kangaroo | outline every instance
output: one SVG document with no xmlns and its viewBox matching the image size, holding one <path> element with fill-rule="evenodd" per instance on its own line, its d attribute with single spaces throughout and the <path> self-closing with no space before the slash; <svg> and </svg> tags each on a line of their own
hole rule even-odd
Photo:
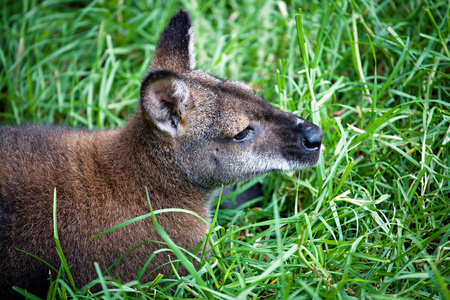
<svg viewBox="0 0 450 300">
<path fill-rule="evenodd" d="M 135 112 L 124 127 L 116 130 L 89 131 L 34 125 L 0 127 L 0 299 L 17 297 L 11 286 L 18 286 L 38 295 L 46 295 L 50 268 L 39 260 L 16 249 L 30 253 L 57 267 L 60 263 L 55 247 L 52 217 L 54 190 L 57 198 L 57 226 L 60 242 L 76 285 L 80 288 L 97 277 L 93 262 L 109 266 L 130 250 L 139 245 L 116 264 L 110 273 L 123 282 L 135 280 L 137 274 L 155 251 L 168 247 L 155 241 L 162 241 L 150 218 L 125 226 L 94 239 L 92 237 L 116 225 L 149 212 L 147 192 L 153 209 L 180 208 L 192 211 L 208 220 L 210 198 L 220 187 L 276 170 L 284 171 L 311 167 L 318 162 L 323 134 L 321 128 L 294 115 L 275 108 L 257 95 L 244 83 L 216 78 L 196 68 L 190 15 L 181 9 L 170 21 L 160 38 L 147 73 L 140 88 L 140 98 Z M 209 226 L 193 215 L 179 212 L 157 214 L 157 221 L 177 245 L 187 248 L 197 245 L 209 230 Z M 168 276 L 171 272 L 167 251 L 154 256 L 149 265 L 146 280 L 151 280 L 158 273 Z"/>
</svg>

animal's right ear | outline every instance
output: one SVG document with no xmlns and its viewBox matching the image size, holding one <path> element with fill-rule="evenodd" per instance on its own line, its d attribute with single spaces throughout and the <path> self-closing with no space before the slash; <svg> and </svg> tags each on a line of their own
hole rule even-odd
<svg viewBox="0 0 450 300">
<path fill-rule="evenodd" d="M 151 71 L 156 70 L 168 70 L 178 74 L 182 74 L 194 69 L 196 62 L 194 50 L 194 40 L 191 25 L 191 19 L 189 13 L 181 9 L 177 14 L 172 17 L 168 25 L 162 33 L 151 62 Z"/>
<path fill-rule="evenodd" d="M 167 133 L 173 137 L 178 136 L 184 128 L 186 111 L 190 97 L 189 89 L 185 82 L 177 75 L 169 71 L 163 70 L 159 70 L 148 73 L 141 87 L 140 100 L 141 104 L 156 126 L 162 131 Z"/>
</svg>

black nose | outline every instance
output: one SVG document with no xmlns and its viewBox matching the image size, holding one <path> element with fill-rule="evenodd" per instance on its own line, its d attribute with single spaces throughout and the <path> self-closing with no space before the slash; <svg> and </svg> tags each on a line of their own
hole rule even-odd
<svg viewBox="0 0 450 300">
<path fill-rule="evenodd" d="M 303 134 L 302 144 L 305 149 L 309 151 L 317 151 L 320 149 L 322 138 L 323 140 L 323 133 L 320 127 L 317 126 L 313 124 L 309 123 L 308 125 L 304 124 L 302 126 L 302 136 Z"/>
</svg>

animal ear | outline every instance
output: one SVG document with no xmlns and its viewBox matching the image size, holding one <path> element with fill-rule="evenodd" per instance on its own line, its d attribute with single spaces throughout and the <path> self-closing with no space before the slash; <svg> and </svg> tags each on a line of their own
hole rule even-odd
<svg viewBox="0 0 450 300">
<path fill-rule="evenodd" d="M 177 14 L 173 16 L 162 34 L 158 43 L 153 57 L 151 63 L 151 70 L 168 70 L 178 74 L 183 74 L 195 68 L 196 61 L 193 46 L 194 48 L 194 40 L 191 27 L 191 19 L 189 13 L 181 9 Z"/>
<path fill-rule="evenodd" d="M 169 71 L 161 70 L 151 72 L 147 75 L 141 87 L 140 103 L 150 117 L 160 130 L 167 133 L 173 137 L 177 137 L 183 129 L 185 113 L 190 99 L 188 86 L 184 81 L 175 74 Z"/>
</svg>

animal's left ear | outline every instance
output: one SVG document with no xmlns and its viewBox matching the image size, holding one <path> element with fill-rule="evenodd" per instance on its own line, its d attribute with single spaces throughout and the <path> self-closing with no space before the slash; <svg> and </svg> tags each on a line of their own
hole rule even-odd
<svg viewBox="0 0 450 300">
<path fill-rule="evenodd" d="M 148 73 L 141 87 L 141 92 L 140 103 L 143 108 L 154 124 L 162 131 L 175 138 L 183 131 L 185 120 L 186 111 L 189 103 L 190 95 L 188 85 L 177 75 L 171 72 L 164 70 L 159 70 Z"/>
<path fill-rule="evenodd" d="M 193 47 L 194 42 L 191 25 L 191 19 L 189 13 L 181 9 L 177 14 L 173 16 L 162 34 L 158 43 L 153 57 L 151 63 L 151 71 L 158 70 L 167 70 L 179 74 L 185 73 L 195 68 L 196 61 Z"/>
</svg>

